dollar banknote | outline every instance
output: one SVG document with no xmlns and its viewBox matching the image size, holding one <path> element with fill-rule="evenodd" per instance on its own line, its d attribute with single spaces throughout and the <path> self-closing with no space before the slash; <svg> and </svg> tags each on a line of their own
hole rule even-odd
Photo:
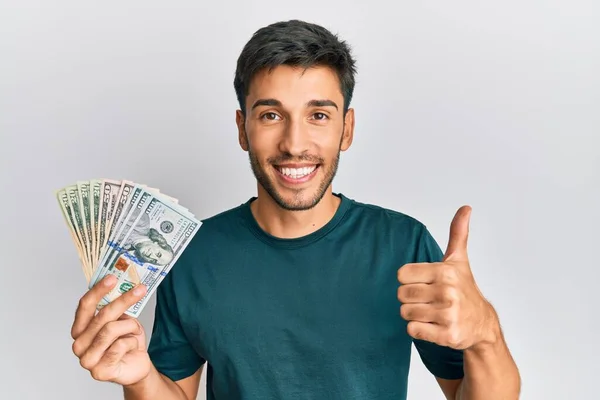
<svg viewBox="0 0 600 400">
<path fill-rule="evenodd" d="M 93 256 L 91 251 L 92 247 L 92 230 L 90 225 L 91 221 L 90 204 L 89 200 L 90 194 L 90 187 L 89 182 L 80 181 L 76 183 L 78 194 L 78 201 L 82 215 L 83 234 L 86 238 L 86 252 L 88 256 L 88 261 L 90 266 L 92 266 L 93 260 Z"/>
<path fill-rule="evenodd" d="M 60 189 L 56 194 L 61 210 L 66 222 L 72 239 L 75 245 L 84 274 L 87 281 L 91 280 L 91 271 L 87 267 L 83 250 L 83 243 L 76 226 L 75 218 L 72 210 L 72 206 L 68 195 L 66 189 Z"/>
<path fill-rule="evenodd" d="M 119 218 L 113 221 L 113 226 L 108 236 L 107 244 L 104 248 L 96 267 L 91 281 L 89 285 L 90 288 L 94 286 L 104 275 L 105 271 L 103 267 L 107 258 L 111 256 L 114 250 L 109 244 L 111 243 L 118 242 L 126 220 L 133 206 L 139 202 L 143 191 L 143 186 L 135 184 L 126 202 L 120 211 Z"/>
<path fill-rule="evenodd" d="M 84 213 L 81 204 L 78 186 L 76 184 L 66 187 L 65 190 L 70 204 L 74 222 L 74 228 L 81 242 L 81 250 L 83 258 L 83 266 L 86 271 L 86 276 L 91 276 L 92 268 L 88 251 L 89 246 L 88 246 L 86 233 L 83 220 L 84 218 Z"/>
<path fill-rule="evenodd" d="M 100 193 L 102 180 L 96 179 L 90 181 L 90 198 L 89 196 L 90 206 L 89 204 L 91 217 L 90 217 L 92 237 L 92 247 L 91 251 L 92 255 L 92 260 L 95 260 L 97 257 L 97 244 L 99 232 L 96 226 L 98 222 L 98 218 L 100 203 Z"/>
<path fill-rule="evenodd" d="M 129 316 L 138 317 L 162 280 L 167 275 L 200 227 L 201 223 L 187 208 L 181 206 L 176 198 L 166 195 L 156 188 L 126 180 L 104 179 L 93 179 L 88 181 L 78 181 L 73 184 L 57 190 L 55 194 L 82 267 L 87 284 L 91 288 L 109 274 L 117 276 L 117 283 L 114 289 L 102 299 L 98 306 L 98 310 L 109 304 L 121 295 L 139 284 L 144 284 L 147 288 L 146 295 L 126 312 Z"/>
<path fill-rule="evenodd" d="M 95 251 L 98 257 L 106 241 L 106 233 L 110 228 L 109 224 L 116 205 L 119 193 L 122 186 L 120 181 L 106 179 L 101 180 L 100 190 L 99 209 L 96 223 L 97 231 L 97 239 Z M 94 265 L 94 270 L 96 266 Z"/>
</svg>

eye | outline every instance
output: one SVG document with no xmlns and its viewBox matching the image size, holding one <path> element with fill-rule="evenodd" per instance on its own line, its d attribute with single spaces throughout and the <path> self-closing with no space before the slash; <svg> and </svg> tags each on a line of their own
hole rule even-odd
<svg viewBox="0 0 600 400">
<path fill-rule="evenodd" d="M 275 120 L 279 117 L 276 113 L 272 112 L 267 112 L 261 116 L 261 119 L 272 120 L 270 121 Z"/>
<path fill-rule="evenodd" d="M 317 120 L 324 120 L 328 118 L 328 116 L 327 115 L 323 113 L 318 112 L 314 114 L 313 113 L 313 118 Z"/>
</svg>

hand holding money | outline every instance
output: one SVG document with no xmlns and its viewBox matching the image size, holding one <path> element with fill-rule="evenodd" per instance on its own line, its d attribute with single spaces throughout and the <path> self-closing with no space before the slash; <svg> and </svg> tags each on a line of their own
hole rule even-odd
<svg viewBox="0 0 600 400">
<path fill-rule="evenodd" d="M 103 297 L 112 290 L 117 282 L 117 278 L 110 274 L 84 295 L 80 300 L 71 332 L 74 341 L 72 349 L 75 355 L 79 358 L 81 366 L 90 372 L 93 378 L 100 381 L 109 381 L 125 386 L 135 384 L 147 377 L 151 370 L 152 364 L 146 349 L 146 339 L 144 329 L 136 318 L 125 316 L 124 312 L 141 299 L 145 293 L 145 287 L 141 285 L 121 296 L 96 314 L 96 306 Z"/>
<path fill-rule="evenodd" d="M 100 310 L 139 284 L 143 284 L 147 289 L 145 295 L 124 312 L 127 316 L 138 317 L 149 298 L 173 266 L 201 225 L 200 221 L 185 208 L 178 204 L 178 200 L 163 194 L 159 190 L 125 180 L 95 179 L 88 181 L 79 181 L 56 192 L 56 196 L 68 226 L 70 234 L 78 252 L 88 287 L 92 288 L 107 275 L 114 275 L 117 281 L 112 290 L 99 299 L 96 309 Z"/>
</svg>

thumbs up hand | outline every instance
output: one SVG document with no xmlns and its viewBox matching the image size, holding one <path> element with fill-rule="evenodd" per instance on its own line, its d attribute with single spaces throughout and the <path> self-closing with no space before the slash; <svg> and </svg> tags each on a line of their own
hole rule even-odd
<svg viewBox="0 0 600 400">
<path fill-rule="evenodd" d="M 398 299 L 401 303 L 400 314 L 408 322 L 407 331 L 412 337 L 457 349 L 466 349 L 482 343 L 493 343 L 496 339 L 497 317 L 492 307 L 479 291 L 472 274 L 467 253 L 467 247 L 471 209 L 469 206 L 463 206 L 457 212 L 451 224 L 449 242 L 442 263 L 428 263 L 406 264 L 399 268 L 397 276 L 401 285 L 398 289 Z"/>
</svg>

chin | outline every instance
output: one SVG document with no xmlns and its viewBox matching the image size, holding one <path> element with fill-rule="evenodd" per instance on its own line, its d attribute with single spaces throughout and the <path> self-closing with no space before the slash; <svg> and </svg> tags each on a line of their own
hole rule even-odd
<svg viewBox="0 0 600 400">
<path fill-rule="evenodd" d="M 275 200 L 281 208 L 290 211 L 302 211 L 309 210 L 313 208 L 318 204 L 318 200 L 316 201 L 312 199 L 279 199 L 275 198 Z"/>
<path fill-rule="evenodd" d="M 289 211 L 302 211 L 309 210 L 316 206 L 322 199 L 326 192 L 323 188 L 323 181 L 316 187 L 307 187 L 299 189 L 295 189 L 286 187 L 281 187 L 277 188 L 275 185 L 266 190 L 272 199 L 282 208 Z"/>
</svg>

